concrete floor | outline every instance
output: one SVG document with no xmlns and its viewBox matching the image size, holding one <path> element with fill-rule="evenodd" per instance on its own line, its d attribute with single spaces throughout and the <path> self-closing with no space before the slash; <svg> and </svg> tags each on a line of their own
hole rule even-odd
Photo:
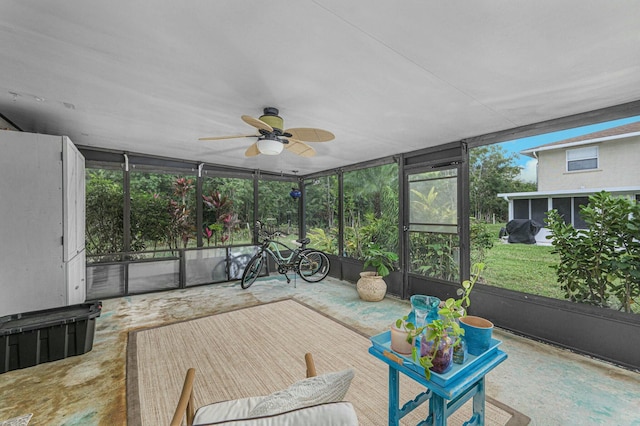
<svg viewBox="0 0 640 426">
<path fill-rule="evenodd" d="M 278 276 L 259 280 L 249 290 L 242 290 L 237 282 L 205 286 L 182 290 L 104 300 L 102 314 L 97 320 L 93 350 L 83 355 L 0 374 L 0 421 L 27 413 L 34 413 L 30 425 L 126 425 L 126 346 L 128 331 L 211 314 L 237 307 L 257 304 L 289 297 L 293 297 L 335 318 L 372 335 L 383 331 L 395 320 L 411 310 L 408 302 L 389 297 L 381 302 L 364 302 L 359 299 L 354 284 L 328 278 L 318 284 L 310 284 L 298 279 L 295 287 Z M 510 357 L 487 376 L 487 394 L 518 410 L 532 419 L 531 425 L 640 425 L 640 374 L 530 340 L 496 329 L 494 337 L 503 341 L 501 347 Z"/>
</svg>

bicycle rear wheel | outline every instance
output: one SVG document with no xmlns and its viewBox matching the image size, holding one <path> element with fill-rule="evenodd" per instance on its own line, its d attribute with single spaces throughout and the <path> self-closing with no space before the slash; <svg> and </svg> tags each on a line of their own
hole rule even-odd
<svg viewBox="0 0 640 426">
<path fill-rule="evenodd" d="M 263 257 L 262 253 L 259 253 L 250 260 L 246 266 L 242 276 L 241 283 L 241 288 L 246 289 L 251 286 L 259 275 L 262 269 L 263 261 Z"/>
<path fill-rule="evenodd" d="M 330 268 L 330 263 L 328 257 L 323 252 L 312 250 L 302 252 L 298 265 L 298 270 L 301 277 L 308 282 L 317 282 L 322 280 L 328 275 Z"/>
</svg>

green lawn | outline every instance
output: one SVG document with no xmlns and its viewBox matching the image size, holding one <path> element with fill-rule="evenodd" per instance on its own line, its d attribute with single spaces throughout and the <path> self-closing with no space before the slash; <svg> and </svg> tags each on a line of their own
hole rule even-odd
<svg viewBox="0 0 640 426">
<path fill-rule="evenodd" d="M 483 276 L 486 283 L 493 286 L 559 299 L 564 299 L 564 292 L 560 289 L 560 285 L 557 281 L 555 270 L 550 267 L 558 263 L 558 255 L 551 253 L 552 247 L 523 244 L 508 244 L 497 240 L 492 249 L 488 250 L 485 262 L 486 267 Z"/>
<path fill-rule="evenodd" d="M 481 280 L 486 284 L 507 289 L 564 300 L 564 294 L 557 282 L 555 270 L 550 267 L 557 264 L 559 260 L 558 255 L 551 254 L 552 247 L 523 244 L 509 244 L 499 240 L 499 232 L 502 227 L 506 227 L 506 223 L 486 224 L 489 234 L 495 236 L 493 248 L 487 251 L 484 262 L 486 266 Z"/>
<path fill-rule="evenodd" d="M 523 244 L 510 244 L 500 241 L 498 236 L 501 225 L 489 225 L 493 235 L 495 227 L 496 240 L 492 249 L 488 250 L 484 262 L 486 266 L 480 281 L 490 285 L 536 295 L 544 296 L 562 300 L 566 300 L 558 282 L 555 271 L 551 266 L 558 264 L 559 258 L 557 254 L 551 254 L 552 247 Z M 619 309 L 619 302 L 613 297 L 609 300 L 611 309 Z M 640 314 L 640 303 L 632 303 L 632 312 Z"/>
</svg>

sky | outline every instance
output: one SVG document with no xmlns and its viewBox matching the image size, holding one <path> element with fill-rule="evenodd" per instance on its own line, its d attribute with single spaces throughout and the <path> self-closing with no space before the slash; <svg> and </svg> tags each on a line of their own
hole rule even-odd
<svg viewBox="0 0 640 426">
<path fill-rule="evenodd" d="M 515 140 L 498 144 L 502 147 L 509 153 L 515 153 L 517 156 L 517 163 L 522 169 L 520 177 L 523 181 L 536 183 L 536 168 L 537 160 L 527 156 L 519 155 L 520 151 L 549 143 L 574 137 L 635 122 L 640 121 L 640 116 L 634 116 L 628 118 L 611 121 L 559 131 Z"/>
</svg>

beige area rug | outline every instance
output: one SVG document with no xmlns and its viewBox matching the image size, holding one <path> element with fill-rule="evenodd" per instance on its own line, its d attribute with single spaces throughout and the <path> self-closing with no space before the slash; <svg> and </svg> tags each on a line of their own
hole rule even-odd
<svg viewBox="0 0 640 426">
<path fill-rule="evenodd" d="M 313 354 L 318 374 L 353 367 L 356 373 L 345 399 L 352 402 L 362 425 L 387 425 L 388 383 L 388 367 L 368 353 L 369 338 L 296 300 L 288 299 L 160 327 L 131 332 L 129 336 L 127 368 L 128 425 L 163 425 L 169 423 L 178 400 L 186 370 L 190 367 L 196 368 L 195 393 L 195 405 L 199 406 L 214 402 L 251 396 L 265 395 L 284 388 L 305 377 L 304 353 L 309 352 Z M 486 425 L 527 425 L 529 418 L 498 402 L 487 398 L 486 409 Z M 421 386 L 401 374 L 401 401 L 406 402 L 423 390 Z M 470 401 L 449 419 L 449 425 L 460 425 L 471 417 L 472 410 Z M 416 424 L 427 416 L 428 402 L 402 420 L 403 425 Z"/>
</svg>

